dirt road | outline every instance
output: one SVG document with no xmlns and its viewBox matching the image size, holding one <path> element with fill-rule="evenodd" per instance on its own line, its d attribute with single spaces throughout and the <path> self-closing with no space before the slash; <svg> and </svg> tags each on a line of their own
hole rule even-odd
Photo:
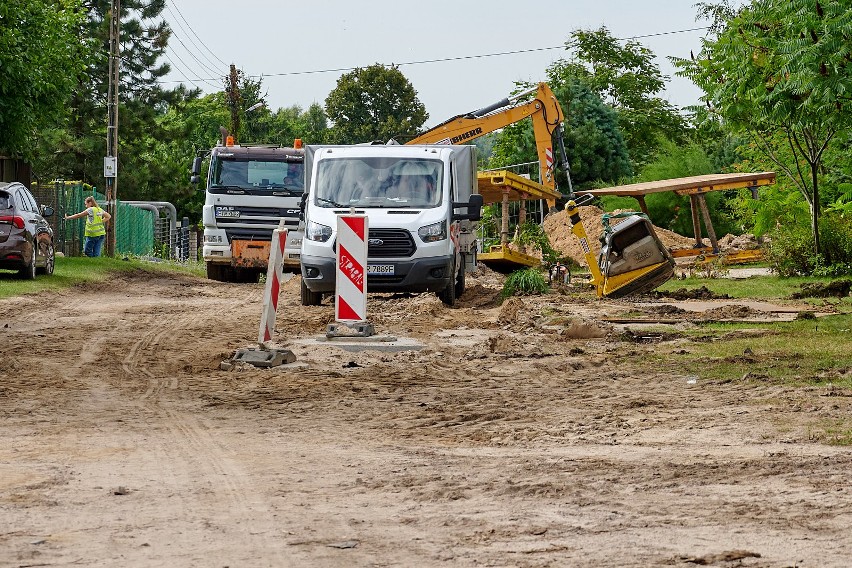
<svg viewBox="0 0 852 568">
<path fill-rule="evenodd" d="M 220 370 L 220 363 L 257 336 L 262 286 L 233 285 L 139 272 L 99 285 L 0 301 L 0 566 L 695 566 L 849 566 L 852 561 L 851 451 L 811 441 L 805 419 L 850 413 L 850 397 L 827 397 L 825 390 L 709 381 L 664 369 L 648 370 L 643 358 L 652 348 L 675 351 L 683 346 L 625 343 L 601 317 L 632 310 L 626 303 L 602 303 L 561 295 L 496 303 L 499 287 L 489 273 L 473 279 L 459 309 L 447 309 L 434 296 L 371 298 L 369 310 L 378 331 L 421 342 L 422 350 L 348 351 L 314 341 L 332 319 L 331 306 L 300 307 L 297 278 L 283 288 L 277 330 L 297 356 L 297 368 Z"/>
</svg>

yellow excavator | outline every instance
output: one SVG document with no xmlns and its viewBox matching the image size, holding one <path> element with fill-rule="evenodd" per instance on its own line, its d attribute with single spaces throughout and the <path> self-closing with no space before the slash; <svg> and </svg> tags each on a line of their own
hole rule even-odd
<svg viewBox="0 0 852 568">
<path fill-rule="evenodd" d="M 561 166 L 566 173 L 569 187 L 568 194 L 573 194 L 569 173 L 569 166 L 562 135 L 564 115 L 557 98 L 546 83 L 539 83 L 536 87 L 521 92 L 478 110 L 451 118 L 410 140 L 405 144 L 463 144 L 529 117 L 532 121 L 541 173 L 541 184 L 553 191 L 558 191 L 554 173 L 553 139 L 557 141 Z"/>
<path fill-rule="evenodd" d="M 544 191 L 537 194 L 547 200 L 551 206 L 556 203 L 552 196 L 561 197 L 554 172 L 553 140 L 558 144 L 560 163 L 568 184 L 566 209 L 569 217 L 572 232 L 579 240 L 590 268 L 598 297 L 617 298 L 650 291 L 667 281 L 674 275 L 674 261 L 670 253 L 655 234 L 653 226 L 647 216 L 640 213 L 627 213 L 603 216 L 604 231 L 600 253 L 597 258 L 593 253 L 579 215 L 579 207 L 586 205 L 594 198 L 590 195 L 576 196 L 571 185 L 569 166 L 563 140 L 563 113 L 557 98 L 546 83 L 539 83 L 536 87 L 522 92 L 476 111 L 454 117 L 430 129 L 405 144 L 454 144 L 465 143 L 528 117 L 532 120 Z M 518 193 L 530 194 L 522 184 L 522 180 L 507 180 L 515 184 Z M 611 225 L 608 220 L 615 217 L 626 217 L 621 222 Z M 504 223 L 507 216 L 506 202 L 508 191 L 504 190 Z M 507 172 L 500 172 L 502 177 L 511 177 Z"/>
</svg>

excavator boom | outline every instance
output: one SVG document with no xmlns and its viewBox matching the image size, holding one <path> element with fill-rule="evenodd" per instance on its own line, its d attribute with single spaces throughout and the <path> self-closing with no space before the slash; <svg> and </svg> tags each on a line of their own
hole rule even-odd
<svg viewBox="0 0 852 568">
<path fill-rule="evenodd" d="M 465 143 L 528 117 L 532 118 L 538 158 L 541 169 L 542 184 L 552 190 L 557 191 L 554 170 L 553 138 L 556 138 L 559 146 L 561 165 L 567 173 L 568 169 L 567 158 L 562 140 L 562 123 L 564 115 L 557 99 L 546 83 L 539 83 L 537 87 L 523 92 L 473 112 L 451 118 L 410 140 L 405 144 L 454 144 Z M 533 96 L 532 100 L 527 100 L 528 96 Z"/>
</svg>

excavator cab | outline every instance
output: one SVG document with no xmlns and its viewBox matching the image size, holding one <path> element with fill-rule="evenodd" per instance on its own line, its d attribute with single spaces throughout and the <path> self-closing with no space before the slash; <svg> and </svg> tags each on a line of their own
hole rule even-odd
<svg viewBox="0 0 852 568">
<path fill-rule="evenodd" d="M 585 199 L 579 204 L 572 200 L 566 206 L 573 234 L 579 239 L 592 274 L 598 297 L 619 298 L 633 294 L 649 292 L 673 277 L 675 262 L 669 251 L 658 238 L 650 221 L 643 213 L 623 213 L 616 215 L 604 215 L 602 222 L 605 228 L 601 238 L 600 255 L 596 258 L 592 253 L 585 230 L 580 219 L 579 206 L 588 203 Z M 610 224 L 611 218 L 624 218 L 620 223 Z"/>
</svg>

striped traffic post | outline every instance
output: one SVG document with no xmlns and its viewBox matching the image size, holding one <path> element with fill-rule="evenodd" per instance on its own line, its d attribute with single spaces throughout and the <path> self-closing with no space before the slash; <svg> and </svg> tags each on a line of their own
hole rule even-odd
<svg viewBox="0 0 852 568">
<path fill-rule="evenodd" d="M 346 325 L 366 322 L 367 262 L 368 219 L 366 215 L 349 214 L 338 216 L 337 229 L 337 259 L 335 297 L 335 320 Z"/>
<path fill-rule="evenodd" d="M 263 301 L 263 307 L 258 338 L 258 343 L 263 344 L 271 340 L 274 331 L 278 299 L 283 275 L 283 264 L 284 252 L 288 231 L 284 226 L 284 221 L 280 220 L 279 227 L 273 231 Z"/>
</svg>

